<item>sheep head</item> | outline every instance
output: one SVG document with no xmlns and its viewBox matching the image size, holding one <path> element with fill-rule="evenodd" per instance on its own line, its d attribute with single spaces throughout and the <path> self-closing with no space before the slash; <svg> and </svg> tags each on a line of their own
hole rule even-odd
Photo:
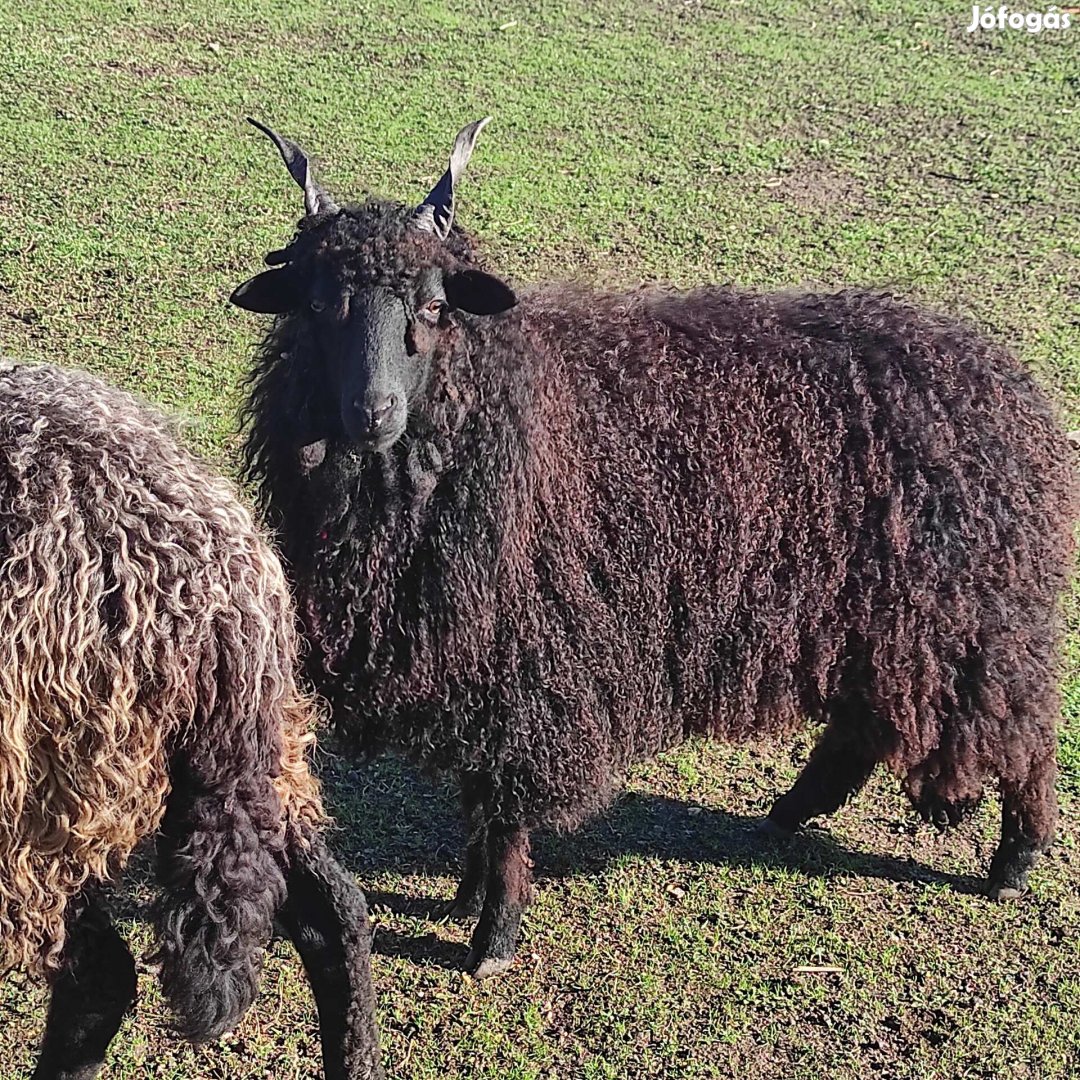
<svg viewBox="0 0 1080 1080">
<path fill-rule="evenodd" d="M 318 411 L 339 421 L 339 433 L 363 451 L 385 452 L 399 439 L 418 410 L 436 356 L 448 350 L 461 319 L 495 315 L 517 304 L 512 288 L 475 265 L 470 240 L 454 223 L 454 191 L 487 118 L 467 125 L 458 133 L 445 174 L 417 207 L 377 199 L 340 208 L 312 176 L 306 155 L 296 144 L 257 122 L 250 121 L 275 143 L 291 175 L 303 191 L 306 212 L 290 245 L 265 257 L 272 267 L 238 286 L 229 301 L 247 310 L 275 314 L 293 324 L 291 338 L 305 354 L 305 364 L 319 373 L 320 391 L 330 397 Z"/>
</svg>

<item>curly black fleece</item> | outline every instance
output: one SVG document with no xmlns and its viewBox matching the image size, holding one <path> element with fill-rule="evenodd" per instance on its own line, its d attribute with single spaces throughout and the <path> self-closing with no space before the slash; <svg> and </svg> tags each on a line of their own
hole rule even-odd
<svg viewBox="0 0 1080 1080">
<path fill-rule="evenodd" d="M 809 719 L 848 724 L 850 737 L 899 775 L 919 809 L 951 815 L 980 796 L 988 774 L 1013 791 L 1032 790 L 1025 811 L 1035 834 L 1052 831 L 1059 595 L 1070 571 L 1076 495 L 1070 453 L 1044 395 L 1011 355 L 963 324 L 874 292 L 757 295 L 720 288 L 602 293 L 569 284 L 527 290 L 516 308 L 495 317 L 455 316 L 422 401 L 410 403 L 409 431 L 386 455 L 362 457 L 341 436 L 325 368 L 300 314 L 279 317 L 267 337 L 251 382 L 245 462 L 291 565 L 312 650 L 312 674 L 333 705 L 337 725 L 366 752 L 397 746 L 422 766 L 485 777 L 491 821 L 570 828 L 606 803 L 628 766 L 699 733 L 727 739 L 784 731 Z M 307 222 L 290 249 L 293 258 L 364 282 L 399 283 L 433 260 L 448 266 L 471 260 L 471 240 L 456 230 L 447 249 L 408 232 L 404 208 L 371 202 Z"/>
</svg>

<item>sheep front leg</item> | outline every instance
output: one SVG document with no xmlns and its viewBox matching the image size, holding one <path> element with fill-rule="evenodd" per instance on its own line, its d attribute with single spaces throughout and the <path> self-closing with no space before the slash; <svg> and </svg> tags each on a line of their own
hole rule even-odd
<svg viewBox="0 0 1080 1080">
<path fill-rule="evenodd" d="M 306 851 L 297 848 L 290 853 L 291 866 L 287 876 L 288 898 L 278 917 L 300 955 L 314 993 L 319 1019 L 326 1080 L 377 1080 L 382 1076 L 370 965 L 371 928 L 364 894 L 325 848 L 319 839 Z"/>
<path fill-rule="evenodd" d="M 461 779 L 461 800 L 468 836 L 462 875 L 454 899 L 442 913 L 443 918 L 460 921 L 476 920 L 482 914 L 487 884 L 488 869 L 487 846 L 487 825 L 484 810 L 482 794 L 476 779 L 464 775 Z"/>
<path fill-rule="evenodd" d="M 516 951 L 522 915 L 532 898 L 531 876 L 532 862 L 529 856 L 529 834 L 527 829 L 490 822 L 487 828 L 488 879 L 485 899 L 480 919 L 472 937 L 471 950 L 465 962 L 466 970 L 478 980 L 502 973 L 510 967 Z"/>
<path fill-rule="evenodd" d="M 811 818 L 832 813 L 844 804 L 866 784 L 878 760 L 863 744 L 849 736 L 845 730 L 834 723 L 828 726 L 790 791 L 775 801 L 764 827 L 777 835 L 790 836 Z"/>
<path fill-rule="evenodd" d="M 109 1045 L 135 998 L 136 972 L 134 961 L 124 942 L 96 902 L 87 900 L 68 921 L 64 968 L 53 986 L 42 1049 L 32 1080 L 92 1080 L 100 1071 Z"/>
</svg>

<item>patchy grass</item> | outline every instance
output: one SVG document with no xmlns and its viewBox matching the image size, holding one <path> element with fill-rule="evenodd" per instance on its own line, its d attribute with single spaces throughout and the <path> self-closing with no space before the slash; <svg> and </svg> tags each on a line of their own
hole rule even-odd
<svg viewBox="0 0 1080 1080">
<path fill-rule="evenodd" d="M 750 286 L 886 284 L 973 317 L 1019 350 L 1076 426 L 1080 422 L 1080 96 L 1076 34 L 964 33 L 971 10 L 869 0 L 815 12 L 805 5 L 629 0 L 416 7 L 401 0 L 357 0 L 346 11 L 313 0 L 25 1 L 0 12 L 0 351 L 97 370 L 188 417 L 191 443 L 231 468 L 238 387 L 257 328 L 223 299 L 290 230 L 300 202 L 270 147 L 240 122 L 247 113 L 267 119 L 321 156 L 328 185 L 344 195 L 370 189 L 418 199 L 441 170 L 453 131 L 466 120 L 493 112 L 462 194 L 461 212 L 503 268 L 523 279 L 555 273 L 614 282 L 722 280 Z M 426 917 L 451 892 L 460 839 L 452 798 L 389 761 L 363 771 L 326 757 L 327 791 L 342 820 L 336 844 L 370 892 L 377 914 L 375 972 L 390 1075 L 402 1078 L 906 1078 L 1071 1077 L 1080 1072 L 1080 640 L 1068 643 L 1062 761 L 1063 834 L 1024 904 L 992 907 L 975 894 L 996 834 L 994 805 L 945 838 L 917 826 L 888 780 L 787 850 L 760 841 L 751 822 L 794 776 L 808 746 L 732 748 L 695 744 L 636 774 L 625 798 L 604 818 L 575 836 L 538 838 L 538 900 L 527 918 L 521 962 L 503 983 L 474 985 L 458 972 L 466 934 Z M 198 1052 L 173 1041 L 151 977 L 110 1058 L 109 1077 L 309 1078 L 318 1062 L 312 1005 L 296 961 L 276 944 L 259 1002 L 234 1035 Z M 45 1006 L 41 989 L 10 979 L 0 987 L 0 1076 L 28 1073 Z M 136 914 L 145 886 L 138 873 L 117 903 L 136 945 L 147 943 Z"/>
</svg>

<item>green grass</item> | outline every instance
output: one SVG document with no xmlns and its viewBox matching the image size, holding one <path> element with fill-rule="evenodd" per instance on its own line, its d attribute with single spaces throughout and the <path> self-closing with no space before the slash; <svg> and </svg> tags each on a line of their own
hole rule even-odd
<svg viewBox="0 0 1080 1080">
<path fill-rule="evenodd" d="M 756 286 L 886 284 L 973 318 L 1016 349 L 1080 427 L 1080 25 L 1063 34 L 965 33 L 971 8 L 868 0 L 815 11 L 804 4 L 617 0 L 441 7 L 392 1 L 331 6 L 309 0 L 155 0 L 25 0 L 0 11 L 0 352 L 90 367 L 188 417 L 190 443 L 229 469 L 235 459 L 234 414 L 258 325 L 224 299 L 289 234 L 301 202 L 270 147 L 241 122 L 250 113 L 304 142 L 339 195 L 371 190 L 417 200 L 441 171 L 454 131 L 467 120 L 492 113 L 461 194 L 461 218 L 485 239 L 492 261 L 522 281 L 553 273 L 616 283 L 728 281 Z M 466 934 L 426 918 L 432 903 L 451 894 L 460 838 L 452 798 L 389 761 L 363 771 L 326 759 L 327 790 L 343 824 L 334 841 L 375 903 L 379 1011 L 390 1075 L 411 1080 L 603 1080 L 629 1077 L 914 1078 L 1073 1077 L 1080 1068 L 1080 643 L 1074 635 L 1067 653 L 1062 764 L 1063 835 L 1024 904 L 992 907 L 973 893 L 994 846 L 994 805 L 944 839 L 917 826 L 886 779 L 786 853 L 755 840 L 750 822 L 793 777 L 808 747 L 689 747 L 636 774 L 626 797 L 603 819 L 575 836 L 537 839 L 538 900 L 527 918 L 520 962 L 504 982 L 474 985 L 458 971 Z M 259 1002 L 233 1036 L 198 1052 L 173 1041 L 151 977 L 110 1058 L 110 1078 L 312 1077 L 318 1060 L 312 1005 L 297 963 L 276 944 Z M 0 986 L 0 1077 L 26 1075 L 43 1018 L 43 991 L 11 978 Z M 117 902 L 137 946 L 148 938 L 134 914 L 144 887 L 138 877 Z"/>
</svg>

